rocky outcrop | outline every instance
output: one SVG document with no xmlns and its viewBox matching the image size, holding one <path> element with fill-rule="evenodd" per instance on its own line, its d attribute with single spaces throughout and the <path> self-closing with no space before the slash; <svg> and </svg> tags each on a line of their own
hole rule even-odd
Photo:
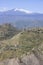
<svg viewBox="0 0 43 65">
<path fill-rule="evenodd" d="M 38 50 L 33 50 L 33 52 L 36 57 L 39 61 L 40 65 L 43 65 L 43 54 Z"/>
<path fill-rule="evenodd" d="M 22 58 L 23 63 L 25 63 L 27 65 L 40 65 L 39 62 L 39 61 L 35 56 L 34 54 L 30 54 L 28 57 L 28 55 Z"/>
<path fill-rule="evenodd" d="M 43 65 L 43 63 L 41 64 L 42 60 L 38 59 L 38 57 L 34 56 L 36 55 L 32 53 L 28 55 L 25 55 L 21 58 L 20 59 L 16 58 L 15 60 L 15 58 L 11 59 L 3 60 L 5 61 L 0 61 L 0 65 L 39 65 Z"/>
</svg>

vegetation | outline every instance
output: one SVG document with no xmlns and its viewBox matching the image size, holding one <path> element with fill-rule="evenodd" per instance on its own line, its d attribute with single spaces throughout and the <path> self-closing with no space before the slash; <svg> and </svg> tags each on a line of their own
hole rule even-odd
<svg viewBox="0 0 43 65">
<path fill-rule="evenodd" d="M 20 31 L 16 30 L 18 29 L 16 28 L 12 25 L 7 23 L 7 24 L 0 25 L 0 40 L 7 39 L 12 37 Z"/>
<path fill-rule="evenodd" d="M 6 33 L 10 35 L 5 37 L 5 35 L 4 35 L 4 38 L 7 38 L 7 39 L 4 39 L 2 38 L 3 40 L 0 40 L 0 60 L 3 60 L 8 58 L 14 58 L 14 57 L 18 57 L 18 58 L 21 57 L 23 54 L 27 54 L 29 51 L 30 53 L 33 51 L 33 48 L 35 50 L 35 49 L 38 49 L 42 55 L 43 54 L 43 28 L 36 28 L 34 29 L 34 28 L 33 29 L 26 29 L 26 30 L 24 30 L 22 32 L 20 32 L 17 34 L 17 31 L 14 32 L 14 28 L 12 28 L 8 26 L 8 28 L 6 28 L 6 26 L 3 27 L 3 28 L 6 28 L 7 31 L 10 30 L 10 31 L 13 31 L 13 33 Z M 12 34 L 15 34 L 15 32 L 16 32 L 16 35 L 12 35 Z M 9 36 L 11 35 L 10 39 L 9 39 Z M 2 37 L 3 35 L 0 34 Z M 3 31 L 2 29 L 0 29 L 1 30 Z M 8 28 L 10 28 L 8 29 Z M 4 30 L 5 31 L 5 29 Z M 10 25 L 11 26 L 11 25 Z M 1 38 L 1 37 L 0 37 Z M 8 37 L 8 38 L 7 37 Z"/>
</svg>

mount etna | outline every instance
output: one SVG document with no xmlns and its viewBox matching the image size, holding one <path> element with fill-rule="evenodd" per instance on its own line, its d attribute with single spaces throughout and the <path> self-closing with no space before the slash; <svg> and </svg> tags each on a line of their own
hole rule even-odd
<svg viewBox="0 0 43 65">
<path fill-rule="evenodd" d="M 20 9 L 16 8 L 17 9 L 6 10 L 8 11 L 3 11 L 1 12 L 0 10 L 0 24 L 7 23 L 11 23 L 17 27 L 19 28 L 28 27 L 36 27 L 34 26 L 38 27 L 36 26 L 43 27 L 43 13 L 35 13 L 24 9 Z"/>
</svg>

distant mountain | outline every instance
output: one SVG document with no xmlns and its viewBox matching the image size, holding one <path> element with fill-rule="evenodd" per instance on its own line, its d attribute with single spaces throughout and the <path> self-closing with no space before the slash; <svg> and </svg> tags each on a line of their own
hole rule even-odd
<svg viewBox="0 0 43 65">
<path fill-rule="evenodd" d="M 16 27 L 20 28 L 27 27 L 40 26 L 42 27 L 43 25 L 43 14 L 38 13 L 34 13 L 30 11 L 22 9 L 21 9 L 15 8 L 17 9 L 7 10 L 9 11 L 0 12 L 0 24 L 7 23 L 11 23 L 15 25 Z"/>
<path fill-rule="evenodd" d="M 0 12 L 0 14 L 4 15 L 5 14 L 6 15 L 10 15 L 8 14 L 13 15 L 23 15 L 32 13 L 32 12 L 24 9 L 20 9 L 16 8 L 17 9 L 14 9 L 6 11 Z M 3 13 L 4 14 L 2 14 L 2 13 Z"/>
</svg>

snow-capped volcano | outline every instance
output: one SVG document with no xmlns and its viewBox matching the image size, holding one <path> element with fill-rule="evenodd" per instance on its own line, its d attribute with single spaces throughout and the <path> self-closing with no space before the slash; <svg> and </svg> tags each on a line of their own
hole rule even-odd
<svg viewBox="0 0 43 65">
<path fill-rule="evenodd" d="M 33 12 L 28 10 L 19 8 L 14 8 L 16 9 L 6 10 L 8 11 L 4 10 L 6 11 L 1 11 L 5 16 L 5 14 L 10 15 L 23 15 L 32 14 Z"/>
<path fill-rule="evenodd" d="M 38 13 L 34 13 L 34 12 L 23 9 L 16 8 L 14 9 L 9 10 L 1 12 L 0 13 L 0 24 L 8 22 L 8 23 L 12 23 L 18 27 L 19 28 L 25 27 L 26 24 L 27 28 L 29 25 L 29 27 L 33 26 L 37 26 L 35 25 L 39 26 L 43 26 L 43 14 Z"/>
<path fill-rule="evenodd" d="M 15 7 L 14 11 L 18 11 L 23 12 L 28 14 L 33 12 L 28 10 L 16 8 Z"/>
</svg>

